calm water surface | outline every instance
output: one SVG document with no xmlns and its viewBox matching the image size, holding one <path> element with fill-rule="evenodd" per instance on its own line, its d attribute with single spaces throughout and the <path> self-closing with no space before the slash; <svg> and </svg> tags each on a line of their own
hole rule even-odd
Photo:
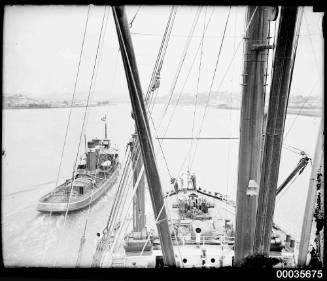
<svg viewBox="0 0 327 281">
<path fill-rule="evenodd" d="M 81 265 L 89 267 L 95 248 L 96 232 L 101 231 L 106 223 L 113 200 L 116 186 L 91 208 L 90 213 L 86 210 L 69 215 L 64 228 L 64 215 L 49 216 L 36 211 L 37 202 L 40 197 L 55 187 L 66 130 L 69 109 L 59 108 L 55 109 L 3 110 L 3 147 L 6 151 L 6 156 L 2 158 L 2 217 L 3 257 L 6 266 L 75 266 L 82 232 L 87 218 L 88 224 Z M 200 140 L 197 144 L 188 140 L 166 140 L 161 143 L 165 157 L 163 157 L 158 145 L 158 141 L 154 140 L 155 149 L 158 153 L 157 161 L 162 185 L 165 191 L 170 189 L 170 175 L 175 177 L 189 166 L 196 173 L 198 185 L 208 190 L 220 192 L 235 200 L 236 196 L 238 157 L 238 140 Z M 108 127 L 108 135 L 114 145 L 119 148 L 121 161 L 124 161 L 126 145 L 134 128 L 133 122 L 130 117 L 131 107 L 127 104 L 89 108 L 86 130 L 86 138 L 104 137 L 104 124 L 99 119 L 107 113 Z M 304 172 L 276 199 L 275 222 L 299 240 L 311 167 L 309 164 Z M 284 142 L 301 149 L 313 157 L 320 118 L 288 115 L 286 122 L 285 133 L 293 125 Z M 239 137 L 239 124 L 240 112 L 236 110 L 226 110 L 208 109 L 202 131 L 201 137 Z M 71 176 L 80 138 L 84 108 L 74 108 L 65 146 L 59 178 L 59 183 Z M 173 108 L 169 109 L 160 127 L 156 130 L 152 130 L 152 137 L 163 136 L 169 122 L 170 124 L 165 137 L 191 137 L 194 107 L 178 106 L 174 117 L 169 121 Z M 279 181 L 280 184 L 296 165 L 300 159 L 300 155 L 284 148 L 282 152 Z M 194 125 L 194 137 L 198 134 L 204 108 L 198 108 Z M 160 119 L 162 105 L 156 105 L 153 118 L 156 125 Z M 84 152 L 84 136 L 80 145 L 80 154 Z M 191 165 L 190 156 L 194 156 L 193 166 Z M 151 220 L 152 214 L 146 219 Z M 151 204 L 146 207 L 151 209 Z"/>
</svg>

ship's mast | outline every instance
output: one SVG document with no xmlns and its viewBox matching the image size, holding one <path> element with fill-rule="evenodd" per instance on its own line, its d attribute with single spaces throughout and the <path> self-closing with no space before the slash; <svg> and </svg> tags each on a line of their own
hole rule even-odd
<svg viewBox="0 0 327 281">
<path fill-rule="evenodd" d="M 157 221 L 156 223 L 160 240 L 164 263 L 168 266 L 176 266 L 175 258 L 169 229 L 160 180 L 156 163 L 150 130 L 140 83 L 132 42 L 129 30 L 129 26 L 124 8 L 120 6 L 113 6 L 113 16 L 115 21 L 118 38 L 123 61 L 128 85 L 131 102 L 141 150 L 148 184 L 152 203 L 155 217 Z"/>
<path fill-rule="evenodd" d="M 240 265 L 245 257 L 252 254 L 253 246 L 257 200 L 257 191 L 248 193 L 250 181 L 256 185 L 258 185 L 260 174 L 261 155 L 263 139 L 262 135 L 263 127 L 265 96 L 265 87 L 268 49 L 273 47 L 268 45 L 269 41 L 269 24 L 278 10 L 268 6 L 257 7 L 249 6 L 247 12 L 247 24 L 248 28 L 245 37 L 244 69 L 243 76 L 243 85 L 240 128 L 239 162 L 238 173 L 237 203 L 235 253 L 235 264 Z"/>
<path fill-rule="evenodd" d="M 299 30 L 300 22 L 302 13 L 298 10 L 302 8 L 288 7 L 282 7 L 281 10 L 274 61 L 274 68 L 271 85 L 266 132 L 263 152 L 259 193 L 256 221 L 254 243 L 254 254 L 259 255 L 268 256 L 269 254 L 274 211 L 277 185 L 284 129 L 289 95 L 298 38 L 297 33 Z"/>
</svg>

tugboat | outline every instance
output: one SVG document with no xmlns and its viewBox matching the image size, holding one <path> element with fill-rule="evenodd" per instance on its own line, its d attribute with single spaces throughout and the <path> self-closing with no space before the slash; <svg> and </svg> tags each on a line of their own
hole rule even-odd
<svg viewBox="0 0 327 281">
<path fill-rule="evenodd" d="M 120 167 L 119 157 L 117 148 L 111 146 L 110 140 L 105 137 L 105 139 L 93 139 L 92 141 L 88 141 L 88 150 L 83 156 L 72 179 L 68 179 L 62 184 L 58 186 L 52 191 L 41 198 L 37 206 L 37 210 L 41 212 L 52 213 L 60 213 L 80 210 L 94 203 L 110 189 L 115 183 L 119 175 Z"/>
</svg>

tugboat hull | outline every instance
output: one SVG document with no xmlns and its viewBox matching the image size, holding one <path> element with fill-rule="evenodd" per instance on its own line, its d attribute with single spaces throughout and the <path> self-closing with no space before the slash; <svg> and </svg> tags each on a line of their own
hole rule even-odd
<svg viewBox="0 0 327 281">
<path fill-rule="evenodd" d="M 77 211 L 85 208 L 94 203 L 108 191 L 115 184 L 120 172 L 120 167 L 119 164 L 110 177 L 106 180 L 98 187 L 96 187 L 94 191 L 76 198 L 72 198 L 68 204 L 68 200 L 65 202 L 46 202 L 52 196 L 54 196 L 52 192 L 48 193 L 40 199 L 37 207 L 37 211 L 45 213 L 65 213 L 68 208 L 68 212 Z"/>
</svg>

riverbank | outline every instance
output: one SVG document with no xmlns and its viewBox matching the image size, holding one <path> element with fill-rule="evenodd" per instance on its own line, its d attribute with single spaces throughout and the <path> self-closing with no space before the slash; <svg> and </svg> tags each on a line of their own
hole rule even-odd
<svg viewBox="0 0 327 281">
<path fill-rule="evenodd" d="M 305 116 L 316 117 L 320 117 L 322 113 L 322 109 L 320 108 L 305 108 L 297 107 L 287 108 L 287 114 Z M 240 110 L 240 108 L 238 107 L 222 107 L 213 105 L 209 105 L 209 107 L 224 110 Z"/>
<path fill-rule="evenodd" d="M 322 109 L 320 108 L 309 108 L 293 107 L 289 107 L 287 110 L 287 114 L 296 115 L 307 116 L 316 117 L 320 117 L 322 113 Z M 63 108 L 69 108 L 69 106 L 43 106 L 45 107 L 40 106 L 36 107 L 22 106 L 15 106 L 11 107 L 5 107 L 3 108 L 4 110 L 9 109 L 44 109 Z M 240 110 L 240 107 L 229 107 L 225 106 L 209 105 L 210 108 L 214 108 L 222 110 Z M 116 105 L 130 103 L 128 102 L 116 102 L 118 103 L 112 102 L 114 103 L 106 104 L 107 105 Z M 105 105 L 103 104 L 93 104 L 88 106 L 89 107 L 99 107 Z M 86 106 L 84 105 L 75 105 L 72 107 L 77 108 L 81 108 Z M 193 104 L 185 104 L 181 106 L 193 106 Z M 198 106 L 202 106 L 204 105 L 200 105 Z"/>
</svg>

